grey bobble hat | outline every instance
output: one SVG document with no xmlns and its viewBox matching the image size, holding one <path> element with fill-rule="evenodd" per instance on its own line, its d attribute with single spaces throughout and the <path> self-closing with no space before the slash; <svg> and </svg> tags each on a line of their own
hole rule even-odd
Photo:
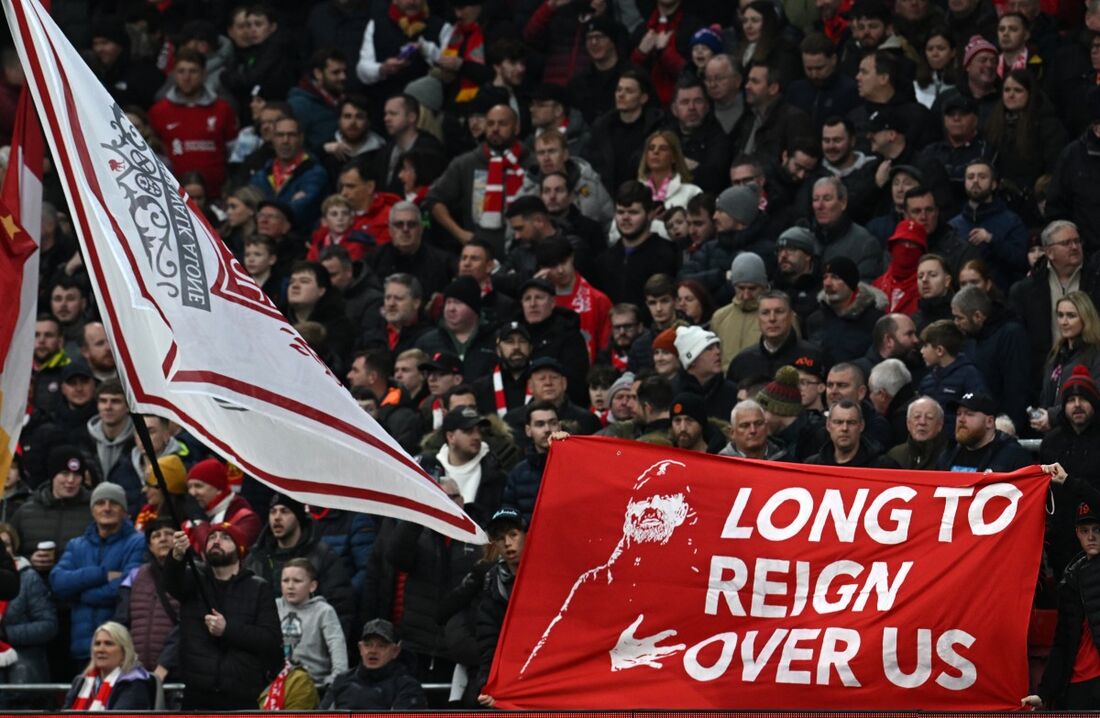
<svg viewBox="0 0 1100 718">
<path fill-rule="evenodd" d="M 761 287 L 767 287 L 769 283 L 764 262 L 758 255 L 752 252 L 742 252 L 735 257 L 732 263 L 729 278 L 730 285 L 735 286 L 739 284 L 754 284 Z"/>
<path fill-rule="evenodd" d="M 716 209 L 725 213 L 741 224 L 747 225 L 752 223 L 756 218 L 759 211 L 759 203 L 760 193 L 755 184 L 748 184 L 728 188 L 719 195 L 716 201 Z"/>
<path fill-rule="evenodd" d="M 90 506 L 95 506 L 96 503 L 102 500 L 109 500 L 121 506 L 124 510 L 128 510 L 125 491 L 120 485 L 109 482 L 103 482 L 96 486 L 91 495 Z"/>
<path fill-rule="evenodd" d="M 817 257 L 821 255 L 821 249 L 814 235 L 809 229 L 802 227 L 791 227 L 780 234 L 775 246 L 777 250 L 788 248 L 800 250 L 812 257 Z"/>
</svg>

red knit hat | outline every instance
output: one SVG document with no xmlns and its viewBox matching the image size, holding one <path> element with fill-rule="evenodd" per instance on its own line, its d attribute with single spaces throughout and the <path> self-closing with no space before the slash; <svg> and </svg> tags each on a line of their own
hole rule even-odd
<svg viewBox="0 0 1100 718">
<path fill-rule="evenodd" d="M 895 230 L 889 239 L 889 242 L 900 241 L 909 241 L 918 245 L 923 249 L 927 249 L 927 232 L 925 227 L 921 224 L 912 220 L 901 220 L 897 225 Z"/>
<path fill-rule="evenodd" d="M 187 475 L 188 480 L 197 480 L 207 484 L 221 491 L 228 490 L 228 475 L 226 465 L 214 458 L 210 458 L 202 461 L 194 465 L 190 470 Z"/>
<path fill-rule="evenodd" d="M 1063 406 L 1068 398 L 1072 396 L 1082 396 L 1096 408 L 1100 408 L 1100 391 L 1095 381 L 1091 376 L 1087 366 L 1081 364 L 1074 366 L 1071 376 L 1063 383 L 1061 399 Z"/>
<path fill-rule="evenodd" d="M 248 546 L 242 531 L 238 526 L 227 522 L 210 525 L 208 530 L 204 539 L 203 552 L 205 556 L 210 537 L 216 532 L 226 532 L 232 539 L 237 548 L 238 554 L 242 559 L 247 552 Z"/>
<path fill-rule="evenodd" d="M 677 350 L 675 345 L 675 341 L 678 327 L 674 326 L 659 333 L 653 340 L 652 345 L 653 350 L 661 349 L 670 353 L 677 354 Z"/>
</svg>

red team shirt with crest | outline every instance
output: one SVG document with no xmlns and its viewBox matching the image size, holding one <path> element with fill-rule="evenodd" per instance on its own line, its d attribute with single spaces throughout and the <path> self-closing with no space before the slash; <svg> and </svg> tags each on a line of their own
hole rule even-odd
<svg viewBox="0 0 1100 718">
<path fill-rule="evenodd" d="M 237 136 L 238 128 L 236 116 L 230 105 L 224 99 L 218 98 L 208 105 L 180 105 L 165 98 L 153 105 L 149 112 L 150 124 L 163 144 L 174 174 L 177 178 L 190 171 L 198 171 L 206 181 L 208 197 L 212 198 L 219 197 L 226 178 L 227 143 Z"/>
</svg>

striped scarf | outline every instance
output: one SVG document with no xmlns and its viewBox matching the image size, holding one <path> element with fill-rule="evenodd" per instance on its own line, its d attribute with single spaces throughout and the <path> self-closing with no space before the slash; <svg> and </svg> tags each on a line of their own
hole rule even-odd
<svg viewBox="0 0 1100 718">
<path fill-rule="evenodd" d="M 111 691 L 115 682 L 121 674 L 121 668 L 114 669 L 101 683 L 99 689 L 95 691 L 95 686 L 98 676 L 96 669 L 91 668 L 85 675 L 80 691 L 70 709 L 76 711 L 106 711 Z M 95 694 L 93 699 L 93 689 Z"/>
<path fill-rule="evenodd" d="M 403 14 L 397 7 L 396 3 L 391 3 L 387 13 L 390 20 L 397 24 L 407 39 L 414 39 L 422 33 L 426 27 L 426 23 L 428 16 L 427 4 L 422 4 L 420 11 L 409 14 Z"/>
<path fill-rule="evenodd" d="M 494 398 L 497 414 L 501 419 L 506 415 L 509 409 L 503 384 L 503 379 L 501 370 L 499 364 L 493 370 L 492 378 L 494 393 Z M 531 401 L 532 397 L 529 389 L 525 389 L 525 405 Z"/>
<path fill-rule="evenodd" d="M 457 23 L 446 47 L 442 52 L 443 56 L 460 58 L 464 61 L 484 65 L 485 61 L 484 44 L 484 36 L 481 26 L 476 22 L 470 23 Z M 465 75 L 459 75 L 460 88 L 455 98 L 456 103 L 468 102 L 477 96 L 479 89 L 479 84 Z"/>
<path fill-rule="evenodd" d="M 492 151 L 487 144 L 483 146 L 483 151 L 488 162 L 488 174 L 482 206 L 480 225 L 483 229 L 495 230 L 503 227 L 504 211 L 508 201 L 516 197 L 524 182 L 525 173 L 519 159 L 523 147 L 517 142 L 507 149 L 499 153 Z"/>
</svg>

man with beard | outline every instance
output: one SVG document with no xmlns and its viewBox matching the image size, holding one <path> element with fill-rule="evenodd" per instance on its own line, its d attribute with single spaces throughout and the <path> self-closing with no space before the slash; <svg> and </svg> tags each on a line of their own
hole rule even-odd
<svg viewBox="0 0 1100 718">
<path fill-rule="evenodd" d="M 711 328 L 721 340 L 723 372 L 727 370 L 732 359 L 745 348 L 756 344 L 760 335 L 760 324 L 758 314 L 760 294 L 769 288 L 763 259 L 751 252 L 742 252 L 735 257 L 729 272 L 729 283 L 735 292 L 731 303 L 715 311 L 710 323 Z"/>
<path fill-rule="evenodd" d="M 829 442 L 823 445 L 820 451 L 806 459 L 805 463 L 815 465 L 857 467 L 874 467 L 878 466 L 875 454 L 862 439 L 864 421 L 860 405 L 848 399 L 843 399 L 830 407 L 826 422 Z"/>
<path fill-rule="evenodd" d="M 201 544 L 205 561 L 192 568 L 185 566 L 184 558 L 191 545 L 188 535 L 180 530 L 174 534 L 172 551 L 164 565 L 164 586 L 167 593 L 179 601 L 180 671 L 187 686 L 183 699 L 184 710 L 243 710 L 256 705 L 256 698 L 279 670 L 282 660 L 282 637 L 279 619 L 271 584 L 241 566 L 241 557 L 248 546 L 237 527 L 222 522 L 212 526 Z"/>
<path fill-rule="evenodd" d="M 791 299 L 791 305 L 800 322 L 804 326 L 810 315 L 817 310 L 819 293 L 821 289 L 821 279 L 817 271 L 817 263 L 820 256 L 820 248 L 812 232 L 804 227 L 792 227 L 781 234 L 776 242 L 777 260 L 777 273 L 773 284 L 774 288 L 785 292 Z"/>
<path fill-rule="evenodd" d="M 1100 389 L 1086 367 L 1079 365 L 1074 367 L 1071 377 L 1065 381 L 1061 392 L 1062 411 L 1053 428 L 1044 435 L 1039 451 L 1039 463 L 1045 464 L 1059 462 L 1070 475 L 1063 485 L 1053 485 L 1055 509 L 1048 531 L 1048 556 L 1057 579 L 1063 568 L 1076 552 L 1072 529 L 1072 522 L 1076 505 L 1087 498 L 1086 493 L 1097 491 L 1098 483 L 1094 477 L 1098 448 L 1100 444 L 1100 423 L 1095 420 L 1096 410 L 1100 403 Z"/>
<path fill-rule="evenodd" d="M 524 430 L 530 445 L 523 460 L 512 469 L 507 478 L 501 505 L 517 509 L 526 521 L 530 521 L 541 483 L 549 448 L 551 435 L 561 430 L 556 407 L 545 400 L 530 403 L 526 408 L 526 419 Z"/>
<path fill-rule="evenodd" d="M 936 197 L 932 190 L 921 185 L 907 191 L 904 196 L 903 209 L 904 218 L 921 224 L 926 229 L 928 253 L 937 255 L 943 258 L 955 273 L 969 260 L 980 258 L 980 251 L 978 247 L 960 237 L 952 224 L 940 222 L 941 214 Z"/>
<path fill-rule="evenodd" d="M 990 395 L 972 392 L 963 395 L 956 405 L 955 437 L 956 445 L 944 454 L 938 465 L 939 470 L 962 472 L 1010 472 L 1034 463 L 1030 453 L 1021 446 L 1016 439 L 995 428 L 997 405 Z"/>
<path fill-rule="evenodd" d="M 338 177 L 341 168 L 354 158 L 378 151 L 383 145 L 384 141 L 382 137 L 371 129 L 368 111 L 368 100 L 361 95 L 353 94 L 340 98 L 334 136 L 325 138 L 324 144 L 319 146 L 322 161 L 329 176 Z"/>
<path fill-rule="evenodd" d="M 504 212 L 512 201 L 518 196 L 523 183 L 528 155 L 518 141 L 518 115 L 509 105 L 495 105 L 486 115 L 486 140 L 481 146 L 454 159 L 443 174 L 431 186 L 423 204 L 437 224 L 463 245 L 473 238 L 475 227 L 480 235 L 492 243 L 499 255 L 505 250 Z M 453 213 L 458 210 L 458 222 Z"/>
<path fill-rule="evenodd" d="M 49 294 L 50 312 L 60 323 L 67 351 L 71 356 L 74 352 L 74 347 L 81 335 L 88 303 L 87 298 L 87 288 L 74 278 L 64 275 L 54 282 Z"/>
<path fill-rule="evenodd" d="M 853 214 L 859 222 L 871 219 L 875 206 L 874 198 L 879 191 L 874 179 L 877 162 L 873 155 L 865 154 L 857 149 L 857 140 L 854 127 L 850 121 L 844 117 L 834 115 L 825 120 L 821 130 L 822 169 L 841 180 L 847 189 Z"/>
<path fill-rule="evenodd" d="M 473 385 L 476 393 L 478 410 L 484 414 L 495 413 L 502 418 L 511 410 L 523 407 L 531 396 L 527 393 L 526 376 L 532 353 L 531 335 L 526 326 L 522 322 L 513 321 L 501 326 L 496 335 L 497 364 L 490 375 L 477 378 Z"/>
<path fill-rule="evenodd" d="M 848 114 L 860 102 L 856 84 L 850 75 L 838 71 L 838 60 L 835 44 L 822 33 L 811 33 L 803 39 L 800 49 L 805 77 L 792 82 L 786 90 L 787 101 L 810 116 L 813 128 L 820 130 L 826 118 Z"/>
<path fill-rule="evenodd" d="M 84 325 L 81 333 L 80 350 L 81 355 L 92 371 L 96 380 L 100 382 L 117 377 L 117 371 L 115 362 L 104 326 L 101 322 L 89 322 Z"/>
<path fill-rule="evenodd" d="M 577 202 L 577 195 L 570 183 L 569 177 L 562 171 L 553 171 L 543 174 L 540 181 L 538 195 L 542 200 L 552 221 L 561 228 L 563 233 L 579 237 L 593 258 L 606 250 L 607 239 L 605 226 L 584 214 Z"/>
<path fill-rule="evenodd" d="M 809 340 L 820 345 L 828 360 L 832 362 L 851 361 L 864 355 L 870 345 L 873 325 L 884 314 L 878 305 L 882 297 L 881 292 L 860 280 L 858 270 L 854 262 L 845 256 L 838 256 L 825 262 L 822 276 L 823 294 L 818 311 L 811 315 L 804 330 Z"/>
<path fill-rule="evenodd" d="M 1013 282 L 1025 275 L 1028 268 L 1026 258 L 1028 235 L 1026 226 L 1020 217 L 1007 206 L 1003 200 L 994 195 L 999 185 L 995 168 L 989 160 L 979 159 L 967 165 L 965 173 L 965 188 L 968 202 L 960 213 L 949 221 L 953 228 L 972 245 L 978 247 L 981 257 L 992 270 L 994 282 L 1003 291 L 1007 291 Z"/>
<path fill-rule="evenodd" d="M 445 154 L 442 145 L 432 134 L 420 130 L 419 125 L 421 110 L 419 101 L 411 95 L 405 93 L 388 98 L 384 106 L 384 123 L 389 142 L 377 153 L 381 163 L 380 186 L 387 192 L 404 196 L 404 190 L 399 175 L 401 168 L 401 156 L 414 149 L 440 154 Z"/>
<path fill-rule="evenodd" d="M 643 327 L 639 309 L 635 305 L 627 303 L 620 303 L 612 307 L 609 314 L 610 330 L 610 341 L 607 347 L 599 353 L 596 359 L 597 364 L 611 365 L 616 371 L 625 372 L 630 368 L 630 350 L 634 342 L 643 331 Z"/>
<path fill-rule="evenodd" d="M 383 304 L 377 318 L 367 317 L 368 326 L 363 335 L 361 345 L 372 348 L 381 346 L 396 354 L 412 348 L 419 337 L 432 328 L 421 319 L 421 309 L 423 301 L 422 287 L 418 279 L 410 274 L 396 273 L 386 276 L 383 291 Z"/>
<path fill-rule="evenodd" d="M 884 457 L 883 465 L 904 469 L 931 470 L 937 466 L 942 453 L 948 444 L 948 437 L 944 430 L 944 410 L 933 398 L 922 396 L 910 403 L 906 411 L 906 423 L 907 437 L 906 441 L 890 449 Z"/>
<path fill-rule="evenodd" d="M 725 446 L 725 439 L 719 429 L 709 421 L 703 397 L 691 391 L 676 395 L 673 401 L 670 414 L 671 418 L 669 436 L 673 446 L 680 449 L 705 453 L 716 454 Z"/>
<path fill-rule="evenodd" d="M 60 322 L 52 315 L 44 314 L 39 316 L 35 323 L 35 334 L 33 356 L 32 403 L 35 410 L 47 413 L 58 406 L 61 401 L 60 389 L 62 369 L 72 361 L 63 348 L 63 340 Z"/>
<path fill-rule="evenodd" d="M 854 360 L 852 363 L 859 367 L 865 376 L 869 376 L 876 365 L 887 359 L 898 358 L 911 370 L 917 366 L 918 358 L 916 351 L 920 344 L 915 325 L 907 314 L 893 313 L 880 317 L 874 324 L 871 334 L 871 345 L 864 356 Z M 919 384 L 919 375 L 914 382 Z"/>
</svg>

